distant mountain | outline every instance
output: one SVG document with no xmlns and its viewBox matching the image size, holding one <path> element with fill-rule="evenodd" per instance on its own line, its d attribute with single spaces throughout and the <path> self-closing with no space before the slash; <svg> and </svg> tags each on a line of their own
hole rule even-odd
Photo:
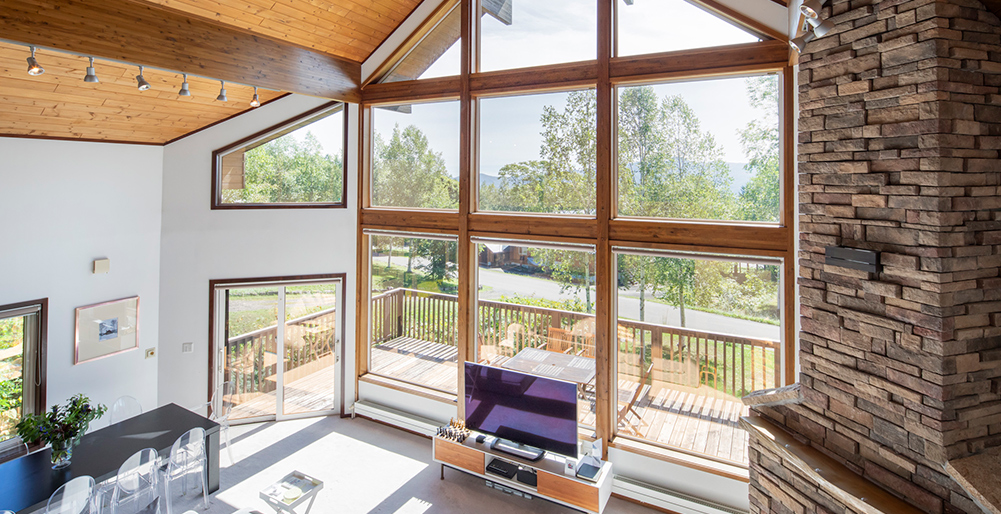
<svg viewBox="0 0 1001 514">
<path fill-rule="evenodd" d="M 500 183 L 500 177 L 495 176 L 480 172 L 480 186 L 499 185 Z"/>
</svg>

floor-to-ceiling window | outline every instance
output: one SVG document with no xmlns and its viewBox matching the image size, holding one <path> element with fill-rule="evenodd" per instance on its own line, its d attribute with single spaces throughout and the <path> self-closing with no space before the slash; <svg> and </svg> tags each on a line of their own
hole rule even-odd
<svg viewBox="0 0 1001 514">
<path fill-rule="evenodd" d="M 581 434 L 654 452 L 669 450 L 738 465 L 746 464 L 745 436 L 737 424 L 743 394 L 792 382 L 791 280 L 794 262 L 792 174 L 789 101 L 792 86 L 786 45 L 761 26 L 741 26 L 679 0 L 636 2 L 595 0 L 530 3 L 464 0 L 450 4 L 439 22 L 409 44 L 418 49 L 433 42 L 443 51 L 406 54 L 412 82 L 388 77 L 363 89 L 360 213 L 364 250 L 358 255 L 372 282 L 359 333 L 359 351 L 365 353 L 358 375 L 399 378 L 400 387 L 450 392 L 463 387 L 455 362 L 466 360 L 578 381 Z M 422 273 L 413 263 L 432 262 L 411 239 L 426 233 L 451 241 L 447 275 L 424 282 L 435 286 L 409 293 L 427 304 L 442 303 L 444 315 L 426 317 L 426 308 L 405 309 L 407 290 L 387 282 Z M 459 75 L 420 74 L 459 49 Z M 428 337 L 390 347 L 412 325 L 429 327 Z"/>
</svg>

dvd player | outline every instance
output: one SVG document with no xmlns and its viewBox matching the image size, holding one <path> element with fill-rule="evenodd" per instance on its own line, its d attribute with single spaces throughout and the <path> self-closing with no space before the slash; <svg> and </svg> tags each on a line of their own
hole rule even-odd
<svg viewBox="0 0 1001 514">
<path fill-rule="evenodd" d="M 486 471 L 503 477 L 511 480 L 518 472 L 518 466 L 512 463 L 507 462 L 497 458 L 495 458 L 486 466 Z"/>
</svg>

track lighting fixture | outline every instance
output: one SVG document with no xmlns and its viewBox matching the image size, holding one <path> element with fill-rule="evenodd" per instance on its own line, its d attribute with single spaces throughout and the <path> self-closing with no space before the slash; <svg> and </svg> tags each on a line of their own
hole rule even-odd
<svg viewBox="0 0 1001 514">
<path fill-rule="evenodd" d="M 179 92 L 178 90 L 178 95 L 187 97 L 192 95 L 189 90 L 189 85 L 187 81 L 187 74 L 182 74 L 183 79 Z"/>
<path fill-rule="evenodd" d="M 835 28 L 835 24 L 828 19 L 823 21 L 819 18 L 811 18 L 807 17 L 807 22 L 813 27 L 813 31 L 817 37 L 822 37 Z"/>
<path fill-rule="evenodd" d="M 141 65 L 139 65 L 139 73 L 136 77 L 137 82 L 139 91 L 146 91 L 150 89 L 151 85 L 144 79 L 143 74 L 144 67 Z"/>
<path fill-rule="evenodd" d="M 27 59 L 28 67 L 27 71 L 29 75 L 33 76 L 37 76 L 43 74 L 45 70 L 39 65 L 35 57 L 35 52 L 36 48 L 34 46 L 30 46 L 31 56 Z"/>
<path fill-rule="evenodd" d="M 259 100 L 258 91 L 258 90 L 257 86 L 254 86 L 254 93 L 252 101 L 250 102 L 250 106 L 254 108 L 259 107 L 261 104 Z"/>
<path fill-rule="evenodd" d="M 86 69 L 86 75 L 84 81 L 88 83 L 98 83 L 100 82 L 95 72 L 94 65 L 94 58 L 89 56 L 89 65 Z"/>
<path fill-rule="evenodd" d="M 804 0 L 800 7 L 800 10 L 803 15 L 809 19 L 815 19 L 820 17 L 823 3 L 822 0 Z"/>
<path fill-rule="evenodd" d="M 789 43 L 792 48 L 801 53 L 804 49 L 806 44 L 807 43 L 817 38 L 813 31 L 809 31 L 799 36 L 789 40 Z"/>
<path fill-rule="evenodd" d="M 228 101 L 226 94 L 225 83 L 224 81 L 220 80 L 221 86 L 220 92 L 216 99 L 217 101 L 226 102 Z"/>
</svg>

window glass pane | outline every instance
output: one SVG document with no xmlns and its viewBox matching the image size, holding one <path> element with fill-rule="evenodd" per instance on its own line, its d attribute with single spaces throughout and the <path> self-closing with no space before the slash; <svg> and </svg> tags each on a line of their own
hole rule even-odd
<svg viewBox="0 0 1001 514">
<path fill-rule="evenodd" d="M 372 109 L 372 206 L 438 209 L 458 209 L 459 102 L 455 101 L 381 106 Z"/>
<path fill-rule="evenodd" d="M 593 215 L 595 211 L 596 185 L 595 179 L 596 159 L 596 98 L 594 89 L 576 91 L 496 98 L 479 99 L 480 122 L 479 141 L 479 209 L 489 211 L 511 211 L 562 214 Z"/>
<path fill-rule="evenodd" d="M 217 164 L 219 171 L 218 180 L 223 204 L 272 204 L 277 203 L 310 204 L 339 203 L 343 201 L 344 175 L 342 163 L 343 149 L 343 109 L 339 106 L 333 110 L 283 129 L 276 133 L 220 156 Z"/>
<path fill-rule="evenodd" d="M 758 37 L 731 23 L 684 0 L 617 0 L 617 55 L 624 56 L 710 47 L 760 41 Z"/>
<path fill-rule="evenodd" d="M 618 215 L 666 218 L 778 222 L 780 204 L 778 75 L 767 75 L 669 84 L 620 87 L 618 91 Z"/>
<path fill-rule="evenodd" d="M 619 254 L 617 258 L 618 280 L 618 373 L 617 434 L 746 465 L 747 434 L 738 427 L 737 420 L 748 411 L 742 404 L 741 397 L 755 390 L 776 387 L 780 374 L 779 265 L 696 258 Z"/>
<path fill-rule="evenodd" d="M 370 372 L 445 392 L 457 393 L 457 245 L 455 241 L 398 236 L 371 236 L 370 248 L 371 254 L 370 275 L 372 291 L 371 296 Z"/>
<path fill-rule="evenodd" d="M 479 332 L 477 354 L 477 362 L 579 383 L 578 419 L 582 426 L 594 426 L 595 318 L 595 255 L 593 250 L 557 249 L 492 243 L 477 245 L 478 267 L 477 319 Z"/>
<path fill-rule="evenodd" d="M 278 350 L 277 342 L 278 332 L 279 287 L 261 287 L 257 288 L 235 288 L 227 290 L 226 320 L 227 338 L 225 346 L 224 381 L 232 381 L 234 386 L 233 405 L 231 419 L 251 418 L 261 416 L 274 416 L 276 412 L 276 401 Z"/>
<path fill-rule="evenodd" d="M 16 435 L 15 425 L 20 421 L 22 415 L 23 397 L 23 348 L 25 321 L 27 317 L 23 316 L 0 319 L 0 441 Z"/>
<path fill-rule="evenodd" d="M 480 71 L 489 71 L 596 59 L 597 39 L 596 2 L 592 0 L 549 0 L 543 1 L 481 0 L 482 15 L 480 36 L 481 42 Z"/>
<path fill-rule="evenodd" d="M 460 42 L 461 18 L 459 5 L 457 5 L 386 75 L 382 82 L 391 82 L 460 75 L 461 46 Z"/>
<path fill-rule="evenodd" d="M 340 317 L 337 307 L 337 283 L 285 287 L 285 315 L 283 395 L 282 414 L 295 414 L 336 409 L 334 394 L 336 356 L 334 352 L 339 333 L 337 327 Z"/>
</svg>

